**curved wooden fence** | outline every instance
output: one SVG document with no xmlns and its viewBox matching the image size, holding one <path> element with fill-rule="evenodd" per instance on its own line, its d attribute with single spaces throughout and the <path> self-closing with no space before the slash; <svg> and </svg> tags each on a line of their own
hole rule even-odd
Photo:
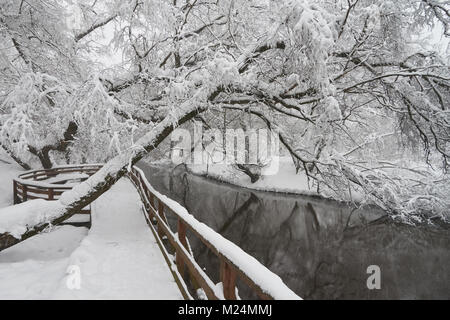
<svg viewBox="0 0 450 320">
<path fill-rule="evenodd" d="M 13 179 L 13 189 L 14 205 L 29 200 L 37 199 L 52 200 L 57 200 L 62 193 L 68 190 L 71 190 L 75 184 L 64 184 L 68 181 L 75 180 L 79 182 L 83 181 L 87 179 L 101 168 L 103 164 L 87 164 L 83 165 L 74 165 L 62 166 L 49 169 L 32 170 L 21 174 L 17 178 Z M 79 213 L 90 213 L 90 209 L 85 209 Z"/>
<path fill-rule="evenodd" d="M 234 300 L 238 298 L 236 284 L 238 278 L 242 279 L 260 299 L 301 299 L 283 283 L 279 277 L 266 268 L 254 258 L 246 253 L 239 247 L 227 240 L 210 228 L 197 220 L 174 201 L 158 193 L 146 179 L 144 173 L 134 166 L 128 175 L 136 187 L 144 204 L 145 216 L 166 259 L 173 272 L 174 276 L 182 291 L 185 298 L 192 298 L 188 292 L 184 275 L 187 270 L 196 290 L 201 288 L 209 300 L 226 299 Z M 187 231 L 199 239 L 220 261 L 220 277 L 221 285 L 217 286 L 197 263 L 186 236 Z M 165 248 L 163 241 L 165 239 L 169 241 L 172 250 L 175 254 L 175 268 L 173 268 L 172 257 Z M 166 214 L 177 220 L 177 229 L 175 233 L 170 228 Z"/>
</svg>

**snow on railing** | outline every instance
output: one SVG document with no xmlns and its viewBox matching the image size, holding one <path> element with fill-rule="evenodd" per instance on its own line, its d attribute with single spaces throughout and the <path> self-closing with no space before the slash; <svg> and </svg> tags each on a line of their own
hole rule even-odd
<svg viewBox="0 0 450 320">
<path fill-rule="evenodd" d="M 61 194 L 68 190 L 70 190 L 78 183 L 85 180 L 98 171 L 104 164 L 82 164 L 80 165 L 64 165 L 49 169 L 31 170 L 23 173 L 13 180 L 13 190 L 14 204 L 16 204 L 35 199 L 54 200 L 58 199 Z M 77 183 L 69 184 L 65 182 L 77 179 Z M 89 213 L 90 210 L 83 210 L 83 213 Z"/>
<path fill-rule="evenodd" d="M 165 250 L 161 239 L 166 237 L 176 253 L 176 267 L 179 272 L 173 273 L 178 277 L 177 282 L 182 282 L 181 287 L 186 288 L 182 276 L 186 267 L 191 277 L 192 281 L 197 288 L 202 288 L 208 299 L 237 299 L 236 290 L 236 281 L 238 276 L 262 299 L 276 299 L 289 300 L 301 298 L 285 285 L 279 276 L 269 270 L 253 257 L 246 253 L 241 248 L 225 238 L 206 225 L 200 222 L 187 212 L 185 208 L 175 201 L 157 192 L 146 179 L 144 174 L 138 167 L 133 167 L 128 175 L 136 187 L 144 204 L 147 221 L 153 232 L 164 254 Z M 216 286 L 209 277 L 196 262 L 192 254 L 186 236 L 187 229 L 191 232 L 219 258 L 221 283 Z M 177 232 L 175 233 L 171 230 L 167 222 L 166 213 L 174 215 L 177 220 Z M 166 255 L 166 259 L 171 266 L 170 260 Z M 185 297 L 190 295 L 186 291 Z M 156 229 L 152 224 L 156 223 Z"/>
</svg>

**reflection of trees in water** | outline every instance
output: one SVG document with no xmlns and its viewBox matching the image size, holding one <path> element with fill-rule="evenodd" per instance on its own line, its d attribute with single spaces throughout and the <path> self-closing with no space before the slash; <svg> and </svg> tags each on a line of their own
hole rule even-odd
<svg viewBox="0 0 450 320">
<path fill-rule="evenodd" d="M 247 190 L 209 181 L 189 174 L 182 170 L 177 170 L 172 175 L 158 173 L 158 179 L 169 176 L 168 189 L 164 190 L 163 183 L 157 183 L 156 188 L 179 201 L 195 216 L 235 243 L 281 277 L 286 284 L 304 298 L 315 299 L 334 298 L 449 298 L 449 278 L 446 267 L 450 261 L 449 252 L 450 243 L 448 229 L 399 225 L 382 218 L 373 210 L 352 208 L 330 201 L 312 198 L 275 195 Z M 214 281 L 218 282 L 218 261 L 200 242 L 192 237 L 191 244 L 199 264 L 204 265 Z M 379 265 L 382 271 L 382 289 L 370 291 L 366 288 L 367 267 L 373 264 Z M 246 288 L 240 288 L 241 296 L 246 297 Z"/>
</svg>

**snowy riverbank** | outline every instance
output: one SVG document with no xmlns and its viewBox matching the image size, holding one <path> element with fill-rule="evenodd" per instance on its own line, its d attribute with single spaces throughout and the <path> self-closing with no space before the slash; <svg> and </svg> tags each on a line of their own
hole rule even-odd
<svg viewBox="0 0 450 320">
<path fill-rule="evenodd" d="M 296 173 L 295 167 L 290 157 L 281 157 L 280 159 L 279 168 L 275 174 L 271 175 L 262 175 L 259 180 L 254 183 L 252 183 L 249 176 L 233 168 L 230 165 L 220 164 L 187 165 L 188 170 L 194 174 L 200 175 L 242 187 L 262 191 L 266 191 L 306 195 L 314 195 L 327 196 L 318 192 L 308 181 L 308 178 L 302 173 Z"/>
<path fill-rule="evenodd" d="M 205 177 L 210 179 L 244 188 L 260 191 L 309 196 L 315 196 L 333 200 L 333 196 L 324 189 L 318 191 L 315 185 L 313 187 L 312 180 L 308 181 L 308 177 L 301 171 L 297 173 L 292 159 L 287 156 L 279 158 L 279 167 L 275 174 L 269 175 L 262 175 L 258 181 L 252 183 L 250 177 L 244 173 L 234 168 L 230 165 L 222 164 L 189 164 L 184 167 L 192 174 Z M 362 192 L 354 192 L 350 195 L 346 195 L 346 202 L 362 203 L 363 198 Z M 147 164 L 151 165 L 172 167 L 174 165 L 168 160 L 161 160 L 157 161 L 145 160 Z"/>
</svg>

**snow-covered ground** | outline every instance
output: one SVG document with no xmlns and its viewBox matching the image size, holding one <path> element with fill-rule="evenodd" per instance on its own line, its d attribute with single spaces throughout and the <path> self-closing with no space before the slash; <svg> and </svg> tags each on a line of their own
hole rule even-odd
<svg viewBox="0 0 450 320">
<path fill-rule="evenodd" d="M 61 284 L 66 274 L 66 270 L 69 264 L 69 258 L 72 253 L 86 235 L 88 230 L 85 228 L 79 228 L 71 226 L 61 226 L 56 228 L 50 232 L 37 235 L 1 252 L 0 253 L 0 299 L 50 299 Z"/>
<path fill-rule="evenodd" d="M 81 281 L 80 290 L 70 290 L 63 280 L 53 297 L 67 299 L 183 299 L 153 235 L 150 230 L 140 209 L 141 202 L 136 190 L 128 179 L 122 179 L 109 190 L 93 203 L 92 226 L 87 236 L 69 258 L 69 265 L 78 267 L 81 272 Z"/>
</svg>

